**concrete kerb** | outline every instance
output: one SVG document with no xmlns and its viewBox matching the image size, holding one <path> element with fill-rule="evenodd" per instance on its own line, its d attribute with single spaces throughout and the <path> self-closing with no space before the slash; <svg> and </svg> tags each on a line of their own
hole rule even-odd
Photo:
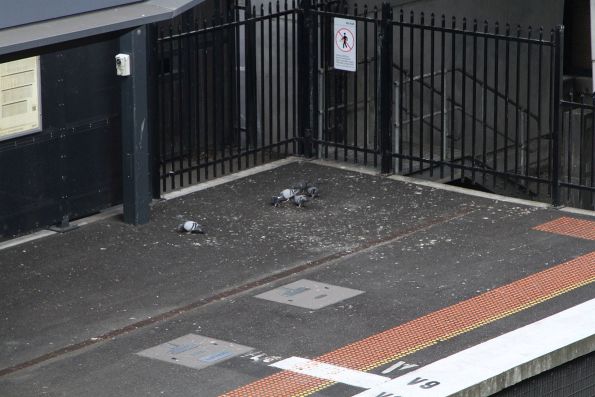
<svg viewBox="0 0 595 397">
<path fill-rule="evenodd" d="M 152 204 L 181 197 L 263 172 L 275 169 L 288 164 L 304 161 L 309 161 L 315 164 L 370 175 L 380 175 L 377 170 L 367 167 L 335 162 L 321 159 L 309 160 L 293 156 L 238 172 L 209 181 L 164 194 L 160 200 L 155 200 Z M 591 217 L 595 217 L 595 211 L 586 210 L 568 207 L 562 207 L 558 208 L 546 203 L 520 199 L 453 186 L 399 175 L 387 175 L 386 178 L 419 186 L 424 186 L 447 191 L 504 202 L 546 209 L 556 209 L 564 212 Z M 47 230 L 42 230 L 30 234 L 0 243 L 0 250 L 6 249 L 53 235 L 58 232 Z M 78 227 L 113 217 L 121 215 L 123 210 L 122 204 L 107 209 L 97 214 L 71 222 Z"/>
</svg>

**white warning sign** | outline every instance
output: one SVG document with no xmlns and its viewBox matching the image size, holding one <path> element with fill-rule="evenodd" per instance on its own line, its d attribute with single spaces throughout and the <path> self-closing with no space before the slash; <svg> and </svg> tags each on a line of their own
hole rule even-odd
<svg viewBox="0 0 595 397">
<path fill-rule="evenodd" d="M 357 68 L 356 35 L 356 20 L 338 18 L 334 18 L 334 68 L 340 70 L 355 72 Z"/>
</svg>

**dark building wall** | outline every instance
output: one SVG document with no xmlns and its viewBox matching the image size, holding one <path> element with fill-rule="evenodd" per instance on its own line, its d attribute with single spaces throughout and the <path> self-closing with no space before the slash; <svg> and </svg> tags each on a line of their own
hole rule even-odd
<svg viewBox="0 0 595 397">
<path fill-rule="evenodd" d="M 509 23 L 513 26 L 520 25 L 524 28 L 531 26 L 536 29 L 541 26 L 547 31 L 563 23 L 564 0 L 525 0 L 521 1 L 515 0 L 422 0 L 416 1 L 394 0 L 390 2 L 397 9 L 402 8 L 407 11 L 412 10 L 417 12 L 434 13 L 438 15 L 445 14 L 449 19 L 453 16 L 460 18 L 466 17 L 470 22 L 474 19 L 480 21 L 487 20 L 491 22 Z"/>
<path fill-rule="evenodd" d="M 37 133 L 0 142 L 0 233 L 5 239 L 21 232 L 59 222 L 65 214 L 71 219 L 84 216 L 121 201 L 120 85 L 115 73 L 114 56 L 118 51 L 118 41 L 112 37 L 92 42 L 82 42 L 45 51 L 41 55 L 41 91 L 43 131 Z"/>
</svg>

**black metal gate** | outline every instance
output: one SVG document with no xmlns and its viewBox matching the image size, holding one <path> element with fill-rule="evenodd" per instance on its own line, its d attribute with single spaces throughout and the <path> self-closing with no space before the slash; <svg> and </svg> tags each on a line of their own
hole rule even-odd
<svg viewBox="0 0 595 397">
<path fill-rule="evenodd" d="M 299 5 L 287 3 L 233 10 L 224 16 L 162 31 L 159 40 L 159 94 L 160 178 L 163 191 L 293 154 L 347 161 L 376 167 L 384 173 L 396 173 L 483 189 L 507 195 L 593 209 L 594 178 L 593 151 L 584 148 L 593 146 L 593 104 L 562 97 L 563 27 L 548 32 L 468 20 L 446 20 L 444 16 L 405 14 L 385 4 L 381 10 L 355 7 L 348 11 L 343 2 L 315 2 L 304 0 Z M 333 68 L 333 22 L 336 17 L 354 20 L 357 32 L 357 72 L 349 72 Z"/>
<path fill-rule="evenodd" d="M 162 191 L 174 189 L 280 158 L 296 152 L 296 139 L 298 135 L 297 104 L 297 9 L 289 7 L 286 1 L 282 8 L 277 1 L 275 6 L 235 8 L 224 14 L 217 14 L 209 20 L 194 20 L 183 25 L 171 26 L 160 32 L 158 42 L 159 69 L 158 74 L 158 124 L 160 153 L 158 165 Z"/>
</svg>

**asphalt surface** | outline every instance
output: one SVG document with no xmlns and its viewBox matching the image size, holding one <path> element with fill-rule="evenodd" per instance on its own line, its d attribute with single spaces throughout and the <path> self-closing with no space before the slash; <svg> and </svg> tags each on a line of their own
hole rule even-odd
<svg viewBox="0 0 595 397">
<path fill-rule="evenodd" d="M 594 220 L 586 215 L 570 215 L 554 210 L 476 197 L 309 162 L 296 162 L 154 205 L 150 224 L 136 227 L 122 223 L 120 216 L 98 221 L 68 233 L 55 235 L 0 251 L 0 395 L 5 396 L 152 396 L 217 396 L 279 371 L 268 364 L 292 356 L 313 358 L 382 331 L 595 251 L 595 241 L 532 230 L 536 226 L 563 216 Z M 595 297 L 595 284 L 589 283 L 541 303 L 400 359 L 421 366 Z M 135 354 L 192 333 L 249 347 L 253 353 L 222 360 L 200 370 Z M 260 299 L 254 296 L 303 279 L 364 291 L 358 295 L 317 310 L 313 310 Z M 300 208 L 287 203 L 277 208 L 270 206 L 270 196 L 303 179 L 318 184 L 322 195 Z M 337 383 L 312 395 L 319 396 L 350 396 L 362 389 Z M 184 219 L 194 219 L 206 227 L 206 235 L 176 233 L 175 228 Z"/>
</svg>

